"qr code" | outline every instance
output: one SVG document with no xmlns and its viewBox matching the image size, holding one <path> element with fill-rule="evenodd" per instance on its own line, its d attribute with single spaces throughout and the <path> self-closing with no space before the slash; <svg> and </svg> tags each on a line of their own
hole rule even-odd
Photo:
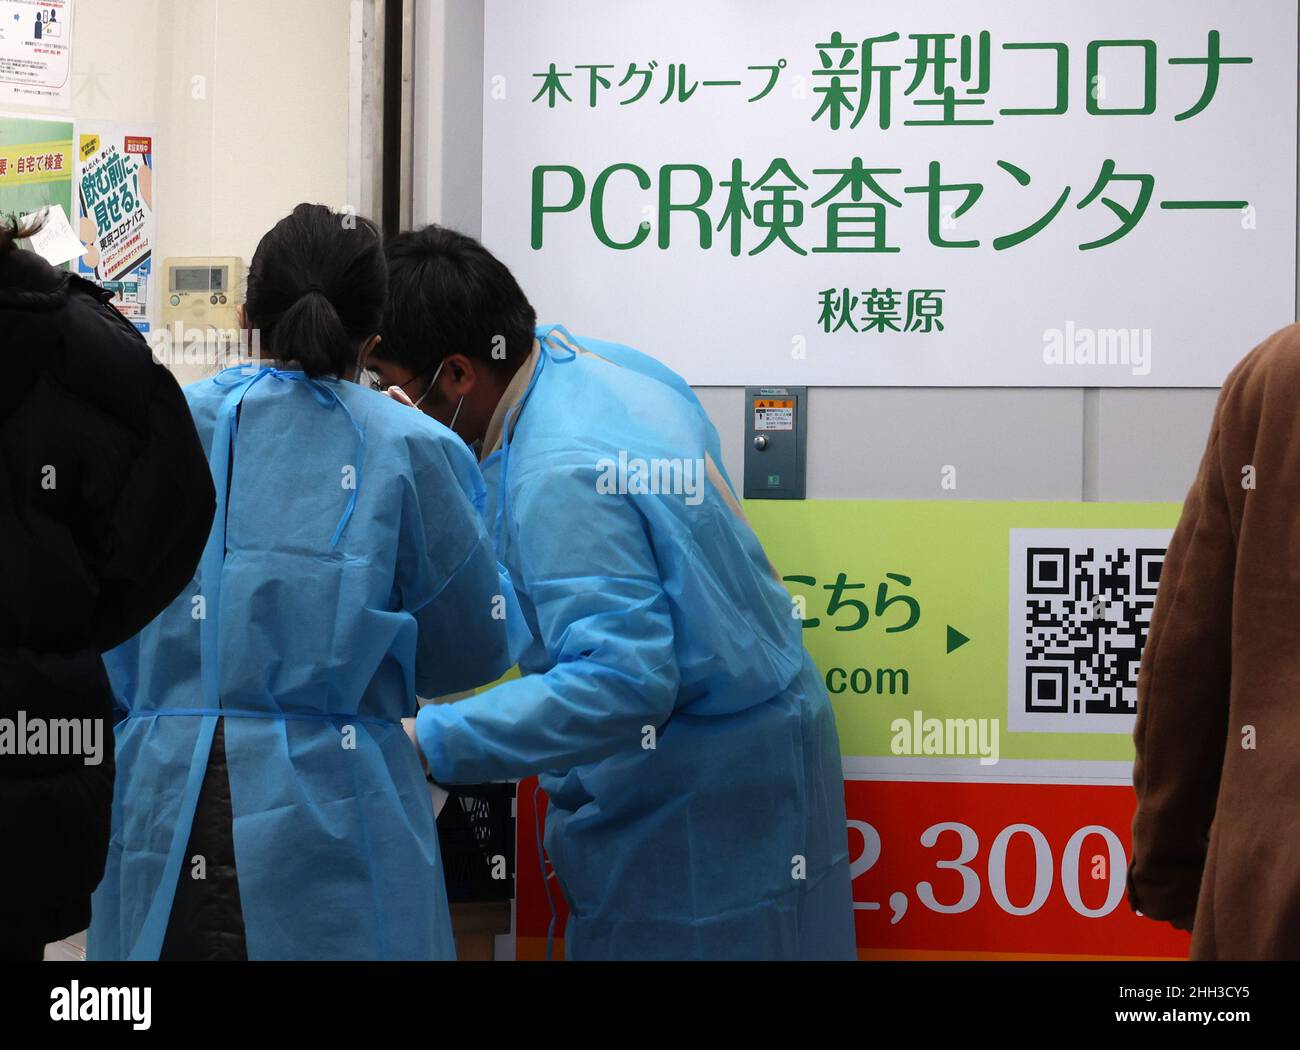
<svg viewBox="0 0 1300 1050">
<path fill-rule="evenodd" d="M 1011 533 L 1009 625 L 1010 639 L 1008 728 L 1014 732 L 1130 732 L 1136 715 L 1138 673 L 1171 530 L 1091 529 L 1012 529 Z"/>
</svg>

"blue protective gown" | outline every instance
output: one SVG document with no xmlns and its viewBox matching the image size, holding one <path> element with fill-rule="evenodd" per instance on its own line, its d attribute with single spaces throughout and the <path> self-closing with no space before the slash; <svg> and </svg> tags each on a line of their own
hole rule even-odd
<svg viewBox="0 0 1300 1050">
<path fill-rule="evenodd" d="M 129 714 L 116 730 L 117 781 L 107 873 L 94 897 L 88 948 L 91 959 L 157 959 L 185 851 L 218 714 L 224 715 L 237 875 L 250 959 L 423 959 L 455 957 L 432 803 L 417 754 L 398 719 L 416 713 L 417 698 L 468 689 L 500 676 L 513 662 L 506 628 L 523 628 L 509 583 L 501 578 L 481 514 L 486 489 L 464 442 L 432 419 L 357 385 L 288 371 L 231 369 L 185 390 L 216 481 L 219 507 L 207 550 L 192 584 L 145 631 L 104 658 L 116 695 Z"/>
<path fill-rule="evenodd" d="M 434 777 L 449 784 L 537 774 L 549 797 L 545 844 L 570 908 L 565 954 L 572 959 L 853 959 L 854 939 L 841 762 L 833 713 L 819 676 L 801 644 L 801 625 L 719 468 L 699 494 L 653 495 L 608 493 L 609 464 L 623 457 L 720 465 L 717 433 L 686 383 L 655 360 L 628 348 L 540 328 L 541 351 L 532 381 L 507 418 L 504 445 L 483 463 L 489 491 L 487 515 L 534 639 L 519 661 L 525 676 L 458 703 L 422 709 L 416 726 Z"/>
</svg>

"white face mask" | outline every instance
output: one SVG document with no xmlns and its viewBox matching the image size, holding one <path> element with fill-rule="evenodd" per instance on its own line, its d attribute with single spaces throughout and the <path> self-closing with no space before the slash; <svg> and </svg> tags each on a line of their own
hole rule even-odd
<svg viewBox="0 0 1300 1050">
<path fill-rule="evenodd" d="M 418 408 L 434 388 L 446 362 L 445 357 L 436 370 L 426 390 L 414 404 Z M 459 400 L 448 428 L 454 431 L 455 424 L 464 401 L 463 395 Z"/>
</svg>

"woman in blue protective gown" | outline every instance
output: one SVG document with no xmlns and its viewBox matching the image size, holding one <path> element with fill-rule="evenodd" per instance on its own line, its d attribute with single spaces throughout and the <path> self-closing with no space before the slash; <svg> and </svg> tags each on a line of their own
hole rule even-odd
<svg viewBox="0 0 1300 1050">
<path fill-rule="evenodd" d="M 417 698 L 465 690 L 496 678 L 512 664 L 508 635 L 519 617 L 509 582 L 501 577 L 481 515 L 486 490 L 471 453 L 449 429 L 354 381 L 357 361 L 375 344 L 387 287 L 381 239 L 373 225 L 302 204 L 262 239 L 250 267 L 245 320 L 273 364 L 229 369 L 184 391 L 212 469 L 219 504 L 212 532 L 194 580 L 153 624 L 105 658 L 117 701 L 126 712 L 117 729 L 118 776 L 107 873 L 94 898 L 88 949 L 94 959 L 429 959 L 454 957 L 431 795 L 412 735 Z"/>
<path fill-rule="evenodd" d="M 422 709 L 417 732 L 435 780 L 451 784 L 536 774 L 549 799 L 544 843 L 570 910 L 564 952 L 572 959 L 852 959 L 855 951 L 842 771 L 834 716 L 819 674 L 801 644 L 801 621 L 743 514 L 722 466 L 718 435 L 689 386 L 667 367 L 628 347 L 572 336 L 556 325 L 534 330 L 535 314 L 509 271 L 478 243 L 453 231 L 432 227 L 390 241 L 390 313 L 370 364 L 398 397 L 412 401 L 482 446 L 489 526 L 516 588 L 533 640 L 518 661 L 524 675 L 464 701 Z"/>
</svg>

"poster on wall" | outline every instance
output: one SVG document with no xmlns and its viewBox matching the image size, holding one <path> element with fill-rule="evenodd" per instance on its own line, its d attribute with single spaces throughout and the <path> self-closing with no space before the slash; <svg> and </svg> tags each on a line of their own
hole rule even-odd
<svg viewBox="0 0 1300 1050">
<path fill-rule="evenodd" d="M 0 105 L 15 104 L 37 107 L 68 109 L 71 103 L 73 28 L 73 0 L 0 0 Z"/>
<path fill-rule="evenodd" d="M 79 236 L 87 251 L 78 261 L 78 271 L 114 293 L 112 304 L 144 334 L 152 330 L 155 305 L 152 294 L 155 234 L 154 188 L 155 169 L 154 132 L 150 126 L 91 124 L 82 126 L 79 140 L 76 191 Z"/>
<path fill-rule="evenodd" d="M 835 709 L 843 762 L 857 944 L 859 958 L 1186 958 L 1189 935 L 1134 914 L 1124 897 L 1135 797 L 1131 782 L 1137 674 L 1165 551 L 1179 512 L 1178 504 L 1028 503 L 963 501 L 747 501 L 746 512 L 800 613 L 804 638 Z M 516 950 L 520 958 L 544 958 L 550 932 L 553 958 L 562 954 L 564 900 L 554 877 L 543 881 L 537 847 L 536 804 L 532 780 L 522 783 L 518 799 Z"/>
<path fill-rule="evenodd" d="M 1081 6 L 998 0 L 954 4 L 928 0 L 820 0 L 794 5 L 772 0 L 553 0 L 525 5 L 487 0 L 484 70 L 483 240 L 510 266 L 542 314 L 580 330 L 648 350 L 697 385 L 1101 386 L 1214 387 L 1252 344 L 1295 319 L 1297 9 L 1292 0 L 1227 5 L 1209 0 L 1101 0 Z"/>
<path fill-rule="evenodd" d="M 22 218 L 35 215 L 47 209 L 47 230 L 70 232 L 73 209 L 73 180 L 75 165 L 74 127 L 71 121 L 0 114 L 0 216 Z M 53 260 L 57 265 L 73 257 L 70 252 Z"/>
</svg>

